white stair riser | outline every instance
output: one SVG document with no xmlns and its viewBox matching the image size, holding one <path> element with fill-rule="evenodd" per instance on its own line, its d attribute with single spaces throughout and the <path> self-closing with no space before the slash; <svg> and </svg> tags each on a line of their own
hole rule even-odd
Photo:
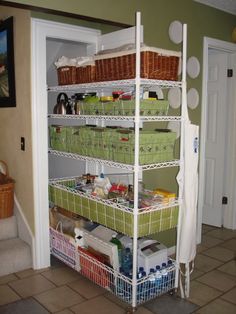
<svg viewBox="0 0 236 314">
<path fill-rule="evenodd" d="M 25 242 L 18 238 L 14 238 L 16 239 L 1 240 L 0 243 L 0 276 L 4 276 L 8 274 L 17 272 L 23 270 L 28 269 L 32 267 L 32 263 L 31 250 L 29 245 Z"/>
<path fill-rule="evenodd" d="M 19 235 L 18 234 L 17 220 L 15 216 L 13 216 L 8 218 L 2 219 L 0 219 L 0 240 L 5 240 L 13 238 L 15 238 Z"/>
</svg>

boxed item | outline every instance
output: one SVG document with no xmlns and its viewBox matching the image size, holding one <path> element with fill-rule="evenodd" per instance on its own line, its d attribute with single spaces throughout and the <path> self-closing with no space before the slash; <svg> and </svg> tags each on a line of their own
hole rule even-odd
<svg viewBox="0 0 236 314">
<path fill-rule="evenodd" d="M 144 238 L 140 240 L 139 239 L 138 250 L 138 267 L 143 267 L 147 274 L 149 273 L 150 269 L 151 268 L 157 269 L 156 268 L 157 265 L 162 265 L 162 263 L 167 263 L 168 256 L 167 255 L 167 249 L 164 245 L 159 242 L 155 240 Z"/>
<path fill-rule="evenodd" d="M 99 260 L 104 262 L 105 264 L 113 267 L 113 269 L 118 270 L 119 268 L 118 250 L 116 245 L 110 242 L 110 240 L 114 231 L 103 226 L 98 226 L 91 231 L 81 228 L 75 228 L 75 234 L 76 234 L 75 238 L 76 242 L 80 248 L 87 249 L 87 251 L 99 258 Z M 108 235 L 104 241 L 104 234 Z"/>
<path fill-rule="evenodd" d="M 157 197 L 161 199 L 159 200 L 163 203 L 172 203 L 174 202 L 176 198 L 176 194 L 172 192 L 168 191 L 164 189 L 163 189 L 158 188 L 153 190 L 153 194 Z"/>
</svg>

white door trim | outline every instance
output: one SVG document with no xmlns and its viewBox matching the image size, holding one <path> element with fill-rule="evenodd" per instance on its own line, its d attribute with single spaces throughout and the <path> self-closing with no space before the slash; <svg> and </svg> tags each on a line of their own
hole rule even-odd
<svg viewBox="0 0 236 314">
<path fill-rule="evenodd" d="M 202 90 L 202 97 L 201 120 L 200 148 L 199 174 L 199 187 L 198 210 L 198 233 L 197 237 L 200 244 L 201 240 L 202 213 L 203 204 L 204 190 L 204 181 L 205 169 L 204 165 L 205 151 L 206 131 L 206 127 L 207 99 L 207 92 L 208 70 L 208 50 L 211 48 L 219 50 L 223 52 L 232 53 L 236 53 L 236 45 L 231 43 L 211 38 L 204 37 L 203 48 L 203 67 Z M 232 201 L 229 205 L 227 209 L 224 214 L 224 226 L 227 228 L 234 229 L 236 228 L 235 219 L 235 209 L 234 205 L 236 200 L 233 200 L 233 194 L 231 194 Z M 228 186 L 231 186 L 232 181 L 235 176 L 236 172 L 236 167 L 231 157 L 231 178 L 229 178 Z M 236 140 L 235 133 L 231 132 L 231 136 L 235 139 L 231 141 L 232 145 L 230 148 L 233 153 L 236 149 L 235 138 Z M 232 108 L 230 125 L 233 127 L 233 119 L 236 113 L 236 109 Z"/>
<path fill-rule="evenodd" d="M 47 111 L 47 93 L 46 70 L 46 38 L 54 38 L 77 42 L 81 42 L 91 44 L 95 44 L 97 48 L 98 38 L 101 33 L 97 30 L 37 19 L 32 19 L 31 30 L 31 39 L 32 49 L 31 56 L 32 84 L 31 88 L 32 92 L 32 143 L 33 165 L 34 210 L 35 238 L 35 248 L 33 264 L 34 269 L 44 268 L 50 266 L 49 230 L 48 195 L 48 134 Z"/>
</svg>

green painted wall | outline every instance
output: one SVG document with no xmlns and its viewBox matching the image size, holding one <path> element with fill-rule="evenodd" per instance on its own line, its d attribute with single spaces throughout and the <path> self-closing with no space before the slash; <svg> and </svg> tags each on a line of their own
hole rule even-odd
<svg viewBox="0 0 236 314">
<path fill-rule="evenodd" d="M 202 65 L 203 37 L 205 36 L 227 41 L 231 41 L 232 30 L 236 25 L 236 17 L 232 15 L 204 5 L 195 2 L 191 0 L 119 0 L 120 1 L 108 0 L 27 0 L 16 1 L 8 0 L 8 2 L 12 2 L 46 8 L 103 19 L 134 25 L 135 23 L 135 11 L 141 11 L 142 15 L 142 23 L 144 26 L 144 40 L 147 45 L 159 47 L 174 50 L 181 50 L 181 45 L 174 44 L 169 40 L 168 33 L 169 24 L 174 20 L 178 20 L 188 25 L 188 57 L 192 56 L 196 56 Z M 174 189 L 176 189 L 175 179 L 169 179 L 177 174 L 177 169 L 167 169 L 159 171 L 150 171 L 145 173 L 145 179 L 149 188 L 155 187 L 156 179 L 161 178 L 163 186 L 167 188 L 170 186 Z M 51 15 L 32 12 L 32 16 L 42 18 L 61 21 L 68 23 L 101 29 L 104 33 L 116 29 L 115 27 L 73 19 L 58 17 Z M 187 77 L 188 88 L 195 87 L 198 91 L 201 99 L 202 72 L 201 71 L 199 77 L 193 80 Z M 190 118 L 195 124 L 200 124 L 201 108 L 201 102 L 195 110 L 189 110 Z M 170 247 L 174 242 L 170 241 L 174 231 L 161 234 L 161 238 Z"/>
</svg>

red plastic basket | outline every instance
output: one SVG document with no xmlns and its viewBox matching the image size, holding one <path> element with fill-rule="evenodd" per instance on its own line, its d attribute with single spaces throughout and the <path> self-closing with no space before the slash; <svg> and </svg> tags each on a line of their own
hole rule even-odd
<svg viewBox="0 0 236 314">
<path fill-rule="evenodd" d="M 96 256 L 95 256 L 88 251 L 80 247 L 78 247 L 79 253 L 80 265 L 81 269 L 81 273 L 92 281 L 100 286 L 105 288 L 109 287 L 110 280 L 109 279 L 109 272 L 107 271 L 102 263 L 102 259 Z"/>
</svg>

